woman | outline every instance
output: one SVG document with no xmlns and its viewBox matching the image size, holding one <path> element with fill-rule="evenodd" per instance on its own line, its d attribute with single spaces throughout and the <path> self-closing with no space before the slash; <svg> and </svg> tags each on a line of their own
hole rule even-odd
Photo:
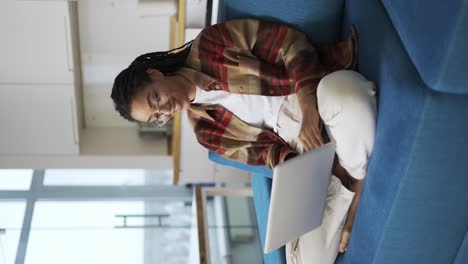
<svg viewBox="0 0 468 264">
<path fill-rule="evenodd" d="M 348 40 L 334 44 L 311 45 L 303 33 L 283 25 L 248 19 L 241 19 L 206 27 L 193 41 L 173 51 L 142 54 L 116 77 L 111 97 L 114 101 L 116 110 L 127 120 L 141 122 L 150 122 L 162 126 L 177 112 L 187 110 L 198 141 L 207 148 L 225 157 L 253 165 L 266 165 L 272 168 L 290 158 L 320 146 L 328 137 L 337 143 L 337 156 L 329 189 L 329 201 L 340 204 L 325 212 L 324 223 L 312 240 L 319 241 L 318 250 L 312 258 L 319 263 L 332 262 L 338 250 L 342 252 L 346 250 L 362 183 L 373 144 L 375 124 L 375 102 L 373 85 L 353 70 L 357 64 L 357 37 L 354 28 Z M 295 255 L 307 254 L 306 250 L 299 251 L 301 239 L 289 250 Z M 342 234 L 337 233 L 349 206 L 350 210 Z M 355 191 L 354 199 L 348 189 Z M 337 207 L 344 207 L 335 212 L 331 213 Z"/>
</svg>

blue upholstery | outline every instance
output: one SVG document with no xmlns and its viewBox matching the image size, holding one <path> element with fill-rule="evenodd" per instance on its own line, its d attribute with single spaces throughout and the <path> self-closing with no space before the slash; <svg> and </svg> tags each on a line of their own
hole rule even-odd
<svg viewBox="0 0 468 264">
<path fill-rule="evenodd" d="M 344 29 L 351 23 L 356 24 L 360 35 L 360 73 L 376 83 L 379 90 L 379 109 L 376 140 L 353 230 L 348 252 L 338 259 L 339 263 L 452 263 L 462 242 L 468 226 L 468 193 L 464 189 L 468 185 L 466 156 L 468 128 L 465 121 L 468 110 L 468 96 L 463 96 L 434 92 L 425 85 L 414 66 L 381 3 L 373 0 L 349 0 L 346 4 Z"/>
<path fill-rule="evenodd" d="M 332 21 L 343 21 L 341 29 L 326 29 L 324 33 L 320 27 L 307 27 L 307 21 L 328 12 L 326 2 L 339 14 L 340 1 L 313 0 L 275 1 L 264 1 L 230 0 L 225 2 L 221 17 L 227 19 L 253 16 L 290 23 L 307 33 L 312 41 L 333 40 L 337 31 L 344 35 L 352 24 L 356 25 L 359 33 L 360 53 L 359 71 L 378 86 L 378 101 L 377 134 L 348 250 L 345 254 L 339 254 L 336 264 L 426 263 L 468 263 L 468 193 L 465 189 L 468 184 L 468 122 L 468 74 L 464 74 L 468 68 L 467 61 L 468 33 L 467 0 L 457 0 L 446 2 L 435 0 L 420 1 L 382 0 L 346 0 L 343 17 L 334 17 Z M 269 198 L 270 178 L 253 176 L 252 183 L 260 233 L 266 220 Z M 258 172 L 258 167 L 245 166 L 216 159 L 220 163 Z M 333 25 L 326 20 L 329 16 L 323 16 L 325 26 Z M 324 34 L 323 39 L 318 34 Z"/>
<path fill-rule="evenodd" d="M 427 85 L 437 91 L 468 94 L 468 52 L 465 51 L 468 46 L 468 0 L 433 1 L 421 0 L 415 0 L 411 1 L 403 0 L 384 0 L 383 2 L 394 26 L 419 73 Z"/>
<path fill-rule="evenodd" d="M 306 33 L 310 40 L 318 42 L 328 42 L 335 41 L 339 38 L 341 21 L 344 0 L 293 0 L 295 1 L 273 0 L 255 1 L 249 0 L 220 0 L 219 7 L 218 20 L 223 21 L 241 18 L 250 18 L 255 17 L 267 21 L 279 22 L 287 24 Z"/>
</svg>

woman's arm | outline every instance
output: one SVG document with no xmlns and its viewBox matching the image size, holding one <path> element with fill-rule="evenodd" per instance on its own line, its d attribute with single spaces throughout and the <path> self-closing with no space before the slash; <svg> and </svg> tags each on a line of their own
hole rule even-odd
<svg viewBox="0 0 468 264">
<path fill-rule="evenodd" d="M 324 65 L 320 62 L 316 48 L 310 44 L 305 34 L 286 25 L 252 19 L 238 19 L 216 24 L 206 28 L 199 34 L 201 49 L 204 48 L 210 49 L 209 43 L 217 45 L 215 52 L 219 52 L 221 48 L 219 46 L 236 50 L 240 54 L 252 55 L 264 63 L 279 65 L 285 67 L 289 78 L 293 80 L 295 84 L 295 91 L 298 95 L 300 103 L 307 104 L 311 102 L 302 99 L 306 95 L 314 95 L 319 81 L 327 74 L 330 73 L 329 67 Z M 221 51 L 226 53 L 226 48 Z"/>
<path fill-rule="evenodd" d="M 297 155 L 297 152 L 284 142 L 284 140 L 271 130 L 253 127 L 246 124 L 241 120 L 223 107 L 218 105 L 209 107 L 209 110 L 202 106 L 194 106 L 192 105 L 188 112 L 188 118 L 195 132 L 198 142 L 207 149 L 214 151 L 218 154 L 229 159 L 238 161 L 252 165 L 266 165 L 272 168 L 281 163 L 288 157 Z"/>
<path fill-rule="evenodd" d="M 284 67 L 287 73 L 286 79 L 288 84 L 290 79 L 294 84 L 294 91 L 297 95 L 299 104 L 303 115 L 303 121 L 299 136 L 304 144 L 306 151 L 323 144 L 319 126 L 320 119 L 317 107 L 316 90 L 320 79 L 330 72 L 330 68 L 321 64 L 315 47 L 310 44 L 305 34 L 285 25 L 250 19 L 240 19 L 214 25 L 203 30 L 200 35 L 200 49 L 211 49 L 210 42 L 217 47 L 215 52 L 221 52 L 225 55 L 233 50 L 242 56 L 252 56 L 258 59 L 261 65 L 265 63 Z M 262 75 L 262 79 L 268 82 L 272 79 L 267 72 L 263 72 L 264 68 L 260 67 L 260 71 Z M 283 95 L 291 92 L 289 86 L 284 87 Z M 219 46 L 227 48 L 220 50 Z"/>
</svg>

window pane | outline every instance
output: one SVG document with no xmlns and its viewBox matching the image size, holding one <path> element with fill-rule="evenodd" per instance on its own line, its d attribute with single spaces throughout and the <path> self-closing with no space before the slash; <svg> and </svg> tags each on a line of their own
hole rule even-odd
<svg viewBox="0 0 468 264">
<path fill-rule="evenodd" d="M 44 185 L 81 186 L 131 186 L 154 185 L 170 185 L 172 182 L 172 170 L 154 171 L 133 169 L 129 170 L 117 169 L 77 169 L 73 170 L 51 169 L 46 171 L 45 174 Z"/>
<path fill-rule="evenodd" d="M 33 170 L 29 169 L 0 169 L 0 190 L 29 190 L 32 178 Z"/>
<path fill-rule="evenodd" d="M 16 253 L 20 236 L 22 223 L 23 221 L 25 211 L 26 203 L 25 201 L 11 201 L 7 202 L 0 202 L 0 229 L 4 229 L 0 233 L 0 264 L 13 264 L 16 256 Z"/>
<path fill-rule="evenodd" d="M 61 202 L 36 202 L 31 228 L 38 230 L 40 229 L 69 228 L 79 227 L 82 228 L 88 227 L 97 228 L 112 228 L 120 223 L 119 219 L 114 215 L 123 214 L 143 214 L 144 203 L 141 201 L 115 202 L 112 201 L 108 202 L 68 202 L 65 201 Z"/>
<path fill-rule="evenodd" d="M 136 201 L 57 202 L 40 202 L 36 202 L 26 259 L 26 263 L 70 264 L 95 263 L 131 264 L 146 263 L 189 263 L 188 259 L 189 255 L 191 208 L 186 206 L 184 202 Z M 132 215 L 136 218 L 129 217 L 125 225 L 122 218 L 116 215 Z M 165 215 L 160 219 L 153 215 Z"/>
</svg>

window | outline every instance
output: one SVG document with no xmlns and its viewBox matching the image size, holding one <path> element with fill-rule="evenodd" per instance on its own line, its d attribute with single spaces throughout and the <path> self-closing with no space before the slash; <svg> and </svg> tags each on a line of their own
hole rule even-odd
<svg viewBox="0 0 468 264">
<path fill-rule="evenodd" d="M 33 170 L 27 169 L 0 169 L 0 190 L 27 190 L 30 188 Z"/>
<path fill-rule="evenodd" d="M 152 171 L 133 169 L 129 170 L 117 169 L 78 169 L 72 170 L 56 169 L 46 170 L 45 174 L 44 185 L 53 186 L 130 186 L 153 185 L 168 185 L 172 184 L 172 170 Z"/>
<path fill-rule="evenodd" d="M 7 264 L 14 263 L 20 237 L 24 214 L 26 206 L 26 201 L 0 201 L 0 264 Z"/>
</svg>

